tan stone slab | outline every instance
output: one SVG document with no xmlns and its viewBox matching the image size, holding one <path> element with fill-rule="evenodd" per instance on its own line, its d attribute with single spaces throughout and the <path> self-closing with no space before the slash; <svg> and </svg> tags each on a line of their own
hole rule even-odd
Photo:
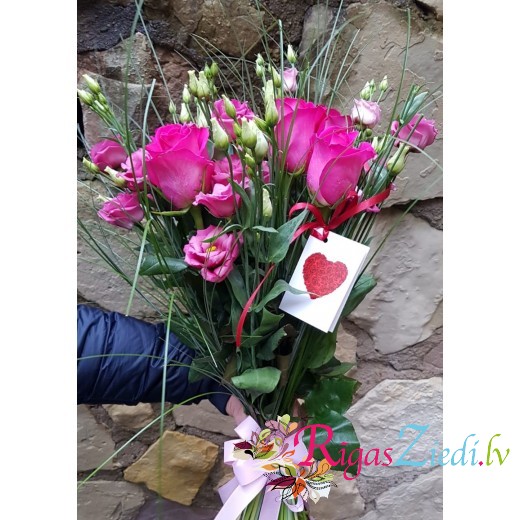
<svg viewBox="0 0 520 520">
<path fill-rule="evenodd" d="M 199 404 L 181 406 L 176 408 L 173 413 L 176 424 L 183 426 L 192 426 L 204 430 L 222 434 L 236 439 L 237 435 L 234 429 L 236 425 L 232 417 L 223 415 L 207 400 L 203 400 Z"/>
<path fill-rule="evenodd" d="M 119 405 L 104 405 L 111 418 L 118 426 L 134 431 L 142 429 L 155 419 L 155 414 L 150 403 L 139 403 L 135 406 Z"/>
<path fill-rule="evenodd" d="M 186 505 L 190 505 L 204 482 L 215 465 L 219 449 L 217 445 L 200 438 L 172 431 L 168 431 L 163 434 L 162 438 L 153 444 L 138 461 L 124 471 L 124 476 L 127 481 L 138 483 L 143 483 L 151 490 L 168 499 Z M 162 440 L 162 451 L 160 444 Z"/>
</svg>

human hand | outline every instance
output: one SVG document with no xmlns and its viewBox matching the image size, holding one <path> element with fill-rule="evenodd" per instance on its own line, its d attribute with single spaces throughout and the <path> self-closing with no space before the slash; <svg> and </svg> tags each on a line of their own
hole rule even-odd
<svg viewBox="0 0 520 520">
<path fill-rule="evenodd" d="M 244 409 L 242 402 L 233 394 L 229 399 L 225 410 L 227 415 L 232 416 L 234 420 L 236 425 L 239 425 L 247 416 Z"/>
</svg>

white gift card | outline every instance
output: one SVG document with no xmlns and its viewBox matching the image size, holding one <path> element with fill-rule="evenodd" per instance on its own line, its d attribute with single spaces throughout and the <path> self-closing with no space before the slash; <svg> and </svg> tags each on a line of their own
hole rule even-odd
<svg viewBox="0 0 520 520">
<path fill-rule="evenodd" d="M 287 291 L 284 295 L 280 305 L 280 309 L 325 332 L 333 331 L 339 319 L 346 302 L 370 249 L 366 246 L 337 234 L 330 232 L 326 243 L 310 235 L 289 284 L 293 287 L 309 294 L 294 294 Z"/>
</svg>

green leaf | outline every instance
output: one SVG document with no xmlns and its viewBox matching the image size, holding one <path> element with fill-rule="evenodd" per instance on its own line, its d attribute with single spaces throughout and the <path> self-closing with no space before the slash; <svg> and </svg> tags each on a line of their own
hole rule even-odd
<svg viewBox="0 0 520 520">
<path fill-rule="evenodd" d="M 242 186 L 232 179 L 230 177 L 230 183 L 233 187 L 233 191 L 241 197 L 245 211 L 245 220 L 247 225 L 250 225 L 249 221 L 252 214 L 252 207 L 250 198 Z"/>
<path fill-rule="evenodd" d="M 271 367 L 262 367 L 264 368 L 246 370 L 244 373 L 238 376 L 232 377 L 232 382 L 237 388 L 262 393 L 270 393 L 275 389 L 279 381 L 281 373 L 277 368 Z"/>
<path fill-rule="evenodd" d="M 359 277 L 354 286 L 350 294 L 341 316 L 344 317 L 348 315 L 355 310 L 358 306 L 364 299 L 369 292 L 373 290 L 377 283 L 375 279 L 372 275 L 364 274 Z"/>
<path fill-rule="evenodd" d="M 139 270 L 139 275 L 149 275 L 172 274 L 180 272 L 184 270 L 188 267 L 184 260 L 170 257 L 162 257 L 159 261 L 159 257 L 155 255 L 146 255 L 143 260 Z"/>
<path fill-rule="evenodd" d="M 206 239 L 201 242 L 210 243 L 211 243 L 215 241 L 220 237 L 231 232 L 236 229 L 242 229 L 242 225 L 234 224 L 224 228 L 221 232 Z"/>
<path fill-rule="evenodd" d="M 275 228 L 258 225 L 259 226 L 255 226 L 251 229 L 269 233 L 278 233 L 278 232 Z"/>
<path fill-rule="evenodd" d="M 310 369 L 316 369 L 321 367 L 327 363 L 334 355 L 336 347 L 336 332 L 330 332 L 325 334 L 321 333 L 313 340 L 312 334 L 309 340 L 314 343 L 313 347 L 307 350 L 308 356 L 305 362 L 306 367 Z"/>
<path fill-rule="evenodd" d="M 294 294 L 308 294 L 308 291 L 299 290 L 289 285 L 289 283 L 281 279 L 276 281 L 273 287 L 269 292 L 258 304 L 254 306 L 254 311 L 259 311 L 265 307 L 265 305 L 277 297 L 282 293 L 286 291 L 290 292 Z"/>
<path fill-rule="evenodd" d="M 280 321 L 284 316 L 284 314 L 278 315 L 271 313 L 264 308 L 262 312 L 262 317 L 260 325 L 253 332 L 250 336 L 244 334 L 241 348 L 247 348 L 255 345 L 259 343 L 273 332 L 278 326 Z"/>
<path fill-rule="evenodd" d="M 341 376 L 345 374 L 352 369 L 355 365 L 354 363 L 340 362 L 337 358 L 333 357 L 330 361 L 318 369 L 313 371 L 316 375 L 326 377 L 332 377 Z"/>
<path fill-rule="evenodd" d="M 341 464 L 342 457 L 346 463 L 350 453 L 354 450 L 359 448 L 359 443 L 351 421 L 343 415 L 351 405 L 353 396 L 359 383 L 353 379 L 343 377 L 320 379 L 305 398 L 305 407 L 314 424 L 323 424 L 329 426 L 333 432 L 332 440 L 327 443 L 328 432 L 322 428 L 316 428 L 315 443 L 326 443 L 326 450 L 334 460 L 339 462 L 334 469 L 345 469 L 348 464 Z M 355 465 L 347 470 L 355 474 L 357 469 Z M 306 441 L 309 442 L 309 432 L 305 432 Z"/>
<path fill-rule="evenodd" d="M 229 274 L 227 278 L 231 287 L 233 294 L 241 306 L 244 307 L 246 304 L 248 298 L 247 297 L 244 281 L 240 272 L 236 266 Z"/>
<path fill-rule="evenodd" d="M 270 336 L 266 342 L 256 351 L 256 358 L 267 361 L 273 360 L 275 358 L 274 351 L 282 340 L 287 334 L 284 328 L 280 328 L 280 329 Z"/>
<path fill-rule="evenodd" d="M 278 228 L 277 233 L 273 235 L 269 242 L 269 246 L 268 257 L 269 261 L 276 264 L 282 261 L 285 257 L 291 244 L 291 241 L 296 230 L 301 224 L 307 216 L 307 211 L 303 211 L 300 215 L 290 220 Z"/>
</svg>

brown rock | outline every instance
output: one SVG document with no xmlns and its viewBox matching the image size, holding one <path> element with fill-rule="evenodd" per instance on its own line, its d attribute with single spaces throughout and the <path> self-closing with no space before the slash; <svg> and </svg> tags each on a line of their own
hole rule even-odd
<svg viewBox="0 0 520 520">
<path fill-rule="evenodd" d="M 165 498 L 178 502 L 185 505 L 190 505 L 214 466 L 218 455 L 218 446 L 200 438 L 168 430 L 157 442 L 153 444 L 137 462 L 125 470 L 124 476 L 127 481 L 138 483 L 143 483 L 149 488 Z"/>
<path fill-rule="evenodd" d="M 106 409 L 114 423 L 123 428 L 135 431 L 139 430 L 146 426 L 156 417 L 152 407 L 150 403 L 140 403 L 134 406 L 118 405 L 105 405 L 104 408 Z"/>
</svg>

